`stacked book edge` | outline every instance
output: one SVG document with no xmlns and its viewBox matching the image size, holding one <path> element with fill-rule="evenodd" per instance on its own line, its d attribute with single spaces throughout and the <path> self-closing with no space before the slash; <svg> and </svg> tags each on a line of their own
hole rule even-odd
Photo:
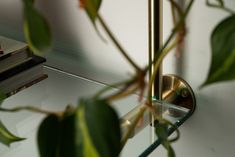
<svg viewBox="0 0 235 157">
<path fill-rule="evenodd" d="M 47 78 L 47 76 L 43 71 L 43 64 L 46 60 L 45 58 L 33 55 L 26 44 L 18 41 L 1 36 L 0 37 L 0 91 L 4 93 L 8 96 L 10 96 L 20 91 L 21 90 L 31 86 L 34 84 L 39 82 Z"/>
</svg>

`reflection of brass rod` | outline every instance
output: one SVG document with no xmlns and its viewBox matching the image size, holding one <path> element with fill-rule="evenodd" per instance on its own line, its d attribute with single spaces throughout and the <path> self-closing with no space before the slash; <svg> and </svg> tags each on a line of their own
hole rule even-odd
<svg viewBox="0 0 235 157">
<path fill-rule="evenodd" d="M 175 82 L 172 83 L 173 85 L 169 91 L 162 93 L 162 99 L 165 100 L 166 100 L 174 94 L 172 93 L 175 93 L 177 89 L 179 89 L 181 83 L 179 82 L 175 83 Z"/>
</svg>

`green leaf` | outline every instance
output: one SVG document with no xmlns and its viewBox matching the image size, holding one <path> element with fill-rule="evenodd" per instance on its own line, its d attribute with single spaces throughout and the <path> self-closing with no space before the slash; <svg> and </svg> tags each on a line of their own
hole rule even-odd
<svg viewBox="0 0 235 157">
<path fill-rule="evenodd" d="M 235 15 L 233 15 L 227 18 L 217 25 L 212 34 L 211 38 L 212 56 L 212 60 L 208 76 L 205 82 L 202 86 L 203 88 L 203 86 L 217 82 L 223 81 L 234 80 L 235 78 Z"/>
<path fill-rule="evenodd" d="M 41 157 L 56 157 L 60 146 L 60 121 L 58 117 L 53 115 L 51 115 L 47 117 L 46 118 L 41 124 L 38 131 L 38 137 L 37 141 L 38 141 L 39 152 Z"/>
<path fill-rule="evenodd" d="M 83 149 L 84 157 L 91 157 L 95 156 L 104 157 L 116 157 L 119 155 L 121 147 L 121 142 L 120 123 L 117 115 L 115 111 L 110 106 L 107 102 L 100 100 L 84 100 L 86 101 L 81 101 L 78 111 L 79 121 L 79 127 L 82 133 L 83 139 Z"/>
<path fill-rule="evenodd" d="M 82 150 L 83 149 L 82 144 L 83 138 L 81 135 L 81 131 L 75 127 L 77 126 L 79 122 L 78 117 L 76 113 L 73 113 L 73 114 L 66 116 L 66 118 L 62 121 L 61 126 L 61 136 L 60 134 L 61 139 L 60 154 L 60 156 L 58 157 L 83 157 Z"/>
<path fill-rule="evenodd" d="M 88 101 L 82 101 L 78 107 L 74 112 L 67 113 L 62 117 L 58 117 L 54 115 L 49 116 L 44 120 L 40 126 L 38 134 L 38 141 L 40 156 L 43 157 L 63 157 L 67 156 L 72 157 L 116 157 L 119 155 L 121 146 L 120 147 L 120 142 L 121 138 L 120 131 L 118 116 L 115 112 L 106 102 L 98 100 L 90 100 Z"/>
<path fill-rule="evenodd" d="M 161 143 L 165 148 L 168 152 L 168 157 L 175 157 L 175 153 L 172 147 L 171 148 L 171 144 L 168 139 L 168 125 L 166 124 L 161 123 L 157 123 L 155 127 L 155 132 L 159 139 L 160 139 Z"/>
<path fill-rule="evenodd" d="M 40 55 L 43 53 L 47 52 L 51 46 L 51 43 L 52 39 L 50 29 L 48 24 L 45 18 L 35 9 L 33 0 L 23 0 L 24 6 L 24 31 L 26 40 L 29 45 L 30 48 L 35 54 Z"/>
<path fill-rule="evenodd" d="M 9 132 L 2 122 L 0 120 L 0 142 L 3 144 L 8 146 L 12 143 L 24 140 L 24 138 L 21 138 L 14 135 L 10 132 Z"/>
</svg>

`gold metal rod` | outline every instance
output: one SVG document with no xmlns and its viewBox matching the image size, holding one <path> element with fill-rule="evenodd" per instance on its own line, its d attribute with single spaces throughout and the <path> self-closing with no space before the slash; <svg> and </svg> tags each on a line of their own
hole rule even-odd
<svg viewBox="0 0 235 157">
<path fill-rule="evenodd" d="M 149 13 L 149 58 L 149 65 L 153 60 L 154 58 L 160 55 L 161 54 L 157 54 L 158 50 L 159 50 L 161 45 L 162 45 L 162 5 L 163 1 L 161 0 L 150 0 L 148 1 L 149 5 L 149 9 L 148 7 Z M 151 86 L 152 90 L 151 96 L 161 101 L 162 99 L 162 64 L 159 68 L 156 78 L 152 87 Z M 151 131 L 151 141 L 153 142 L 155 139 L 155 134 L 153 128 Z M 153 64 L 152 66 L 150 64 L 150 75 L 150 77 L 153 72 Z M 155 120 L 153 116 L 149 116 L 153 124 L 154 123 L 154 119 Z"/>
<path fill-rule="evenodd" d="M 162 44 L 162 0 L 152 0 L 152 21 L 152 30 L 152 34 L 150 34 L 151 38 L 152 47 L 151 52 L 152 60 L 155 56 L 159 56 L 161 54 L 157 54 L 157 53 L 160 48 Z M 161 100 L 162 100 L 162 65 L 161 65 L 155 81 L 153 87 L 153 95 L 156 99 Z"/>
</svg>

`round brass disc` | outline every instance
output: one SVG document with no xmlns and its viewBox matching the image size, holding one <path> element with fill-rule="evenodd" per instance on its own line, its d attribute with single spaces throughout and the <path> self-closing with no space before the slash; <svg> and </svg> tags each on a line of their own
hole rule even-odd
<svg viewBox="0 0 235 157">
<path fill-rule="evenodd" d="M 163 76 L 162 97 L 164 101 L 175 105 L 183 107 L 189 109 L 192 114 L 195 110 L 196 106 L 196 101 L 194 93 L 192 89 L 186 81 L 175 75 L 169 74 Z M 170 115 L 175 117 L 180 116 L 176 112 L 172 111 L 169 111 Z"/>
</svg>

